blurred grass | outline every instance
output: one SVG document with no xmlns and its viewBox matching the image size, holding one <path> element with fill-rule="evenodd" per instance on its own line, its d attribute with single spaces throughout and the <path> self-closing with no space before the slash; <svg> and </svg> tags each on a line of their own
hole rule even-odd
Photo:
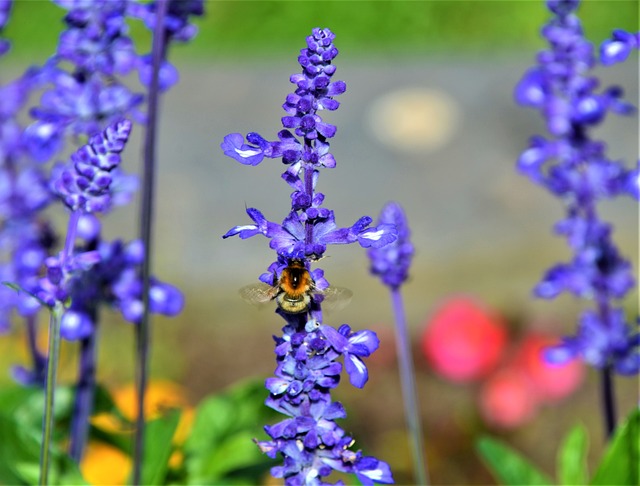
<svg viewBox="0 0 640 486">
<path fill-rule="evenodd" d="M 186 48 L 178 47 L 181 56 L 202 61 L 217 58 L 241 59 L 272 58 L 285 53 L 289 56 L 292 46 L 302 47 L 301 41 L 314 26 L 330 27 L 340 38 L 341 49 L 350 56 L 369 57 L 422 54 L 458 55 L 499 54 L 516 50 L 540 48 L 543 44 L 539 37 L 539 28 L 550 17 L 542 1 L 522 0 L 500 1 L 469 0 L 395 1 L 241 1 L 219 1 L 207 0 L 206 17 L 195 21 L 201 30 L 196 39 Z M 11 57 L 24 59 L 41 53 L 45 57 L 54 49 L 62 24 L 63 9 L 46 0 L 16 0 L 13 13 L 4 34 L 13 41 Z M 579 11 L 587 36 L 597 43 L 608 37 L 613 27 L 634 31 L 638 28 L 638 0 L 585 0 Z M 149 34 L 140 22 L 131 22 L 131 33 L 141 52 L 149 49 Z"/>
</svg>

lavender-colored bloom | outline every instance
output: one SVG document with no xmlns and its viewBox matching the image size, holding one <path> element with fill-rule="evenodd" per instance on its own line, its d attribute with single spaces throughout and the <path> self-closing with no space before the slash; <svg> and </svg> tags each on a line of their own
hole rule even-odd
<svg viewBox="0 0 640 486">
<path fill-rule="evenodd" d="M 395 229 L 393 225 L 383 223 L 373 228 L 368 226 L 372 220 L 368 217 L 362 217 L 352 226 L 348 228 L 336 228 L 333 211 L 322 208 L 310 208 L 305 213 L 301 214 L 294 210 L 285 219 L 281 225 L 267 221 L 262 214 L 256 208 L 248 208 L 247 213 L 256 224 L 236 226 L 228 231 L 222 238 L 238 235 L 243 239 L 259 234 L 271 239 L 270 247 L 277 251 L 279 255 L 303 255 L 317 259 L 321 258 L 329 244 L 347 244 L 357 242 L 363 247 L 382 247 L 395 239 Z M 311 225 L 311 236 L 306 232 Z"/>
<path fill-rule="evenodd" d="M 27 71 L 24 75 L 0 88 L 0 276 L 2 281 L 11 282 L 22 288 L 35 288 L 43 263 L 55 241 L 55 236 L 50 226 L 42 219 L 40 212 L 47 207 L 53 198 L 47 185 L 47 179 L 42 168 L 32 164 L 27 155 L 28 149 L 19 120 L 19 116 L 35 84 L 33 71 Z M 40 307 L 37 301 L 26 293 L 20 293 L 1 285 L 0 292 L 0 333 L 9 330 L 11 312 L 15 310 L 20 315 L 26 317 L 33 316 Z M 6 2 L 0 4 L 0 12 L 6 16 L 8 6 Z M 34 356 L 34 362 L 38 361 L 40 357 Z"/>
<path fill-rule="evenodd" d="M 321 325 L 321 331 L 325 338 L 337 352 L 344 355 L 345 368 L 349 376 L 351 384 L 358 388 L 362 388 L 368 380 L 368 372 L 362 358 L 367 357 L 375 351 L 379 346 L 379 340 L 374 332 L 367 330 L 360 331 L 352 333 L 350 327 L 345 324 L 338 329 L 338 331 L 329 326 Z"/>
<path fill-rule="evenodd" d="M 71 305 L 64 313 L 61 324 L 61 336 L 68 340 L 82 339 L 93 332 L 96 324 L 93 318 L 96 309 L 103 304 L 118 310 L 128 322 L 139 323 L 142 310 L 142 283 L 137 269 L 144 259 L 144 252 L 140 241 L 136 240 L 126 244 L 118 240 L 111 242 L 100 241 L 96 238 L 97 246 L 96 250 L 79 254 L 85 256 L 89 255 L 95 261 L 93 265 L 59 272 L 66 275 L 67 281 L 64 286 L 66 293 L 72 297 Z M 152 279 L 150 294 L 150 311 L 156 313 L 174 317 L 182 310 L 184 299 L 180 291 L 172 285 Z M 51 281 L 50 270 L 48 280 Z"/>
<path fill-rule="evenodd" d="M 51 86 L 44 90 L 39 106 L 32 109 L 31 114 L 36 120 L 26 132 L 33 157 L 40 161 L 47 161 L 62 147 L 65 136 L 70 133 L 75 136 L 92 136 L 106 126 L 126 116 L 141 122 L 145 120 L 137 108 L 143 100 L 143 96 L 134 93 L 116 78 L 140 66 L 141 62 L 127 33 L 128 29 L 126 22 L 128 0 L 100 0 L 96 1 L 56 0 L 57 4 L 68 11 L 64 19 L 67 29 L 61 34 L 57 51 L 37 72 L 38 84 Z M 71 64 L 73 71 L 66 71 L 67 62 Z"/>
<path fill-rule="evenodd" d="M 633 34 L 627 32 L 619 29 L 613 31 L 611 39 L 605 41 L 601 44 L 600 51 L 600 60 L 603 65 L 608 66 L 616 63 L 623 62 L 627 59 L 633 49 L 638 49 L 640 46 L 640 32 Z"/>
<path fill-rule="evenodd" d="M 627 324 L 622 309 L 615 309 L 605 316 L 609 321 L 603 321 L 602 316 L 591 310 L 585 311 L 581 317 L 576 336 L 564 338 L 561 344 L 546 350 L 545 357 L 551 363 L 562 364 L 579 356 L 592 366 L 599 369 L 603 369 L 613 363 L 617 372 L 623 375 L 634 375 L 640 371 L 640 352 L 638 348 L 640 344 L 640 332 L 633 333 Z"/>
<path fill-rule="evenodd" d="M 128 29 L 126 21 L 127 0 L 99 0 L 90 2 L 71 0 L 54 0 L 58 5 L 68 10 L 65 20 L 67 28 L 60 36 L 57 53 L 60 58 L 69 61 L 86 73 L 97 71 L 106 75 L 125 75 L 136 66 L 138 57 L 134 50 L 133 43 L 127 34 Z"/>
<path fill-rule="evenodd" d="M 128 140 L 132 125 L 129 120 L 123 120 L 108 127 L 104 131 L 90 139 L 89 143 L 83 146 L 71 156 L 70 163 L 59 170 L 52 181 L 53 192 L 60 196 L 67 207 L 73 211 L 94 212 L 102 212 L 108 209 L 111 201 L 110 190 L 112 179 L 111 173 L 119 164 L 121 160 L 119 155 Z"/>
<path fill-rule="evenodd" d="M 372 248 L 367 252 L 371 263 L 371 272 L 375 275 L 379 276 L 383 283 L 392 288 L 398 288 L 406 281 L 413 256 L 414 250 L 413 246 L 409 239 L 410 231 L 406 217 L 401 206 L 396 203 L 388 203 L 383 209 L 380 214 L 379 223 L 391 225 L 395 226 L 398 236 L 394 242 L 379 248 Z"/>
<path fill-rule="evenodd" d="M 68 73 L 57 69 L 50 71 L 48 78 L 54 86 L 42 95 L 40 106 L 33 108 L 30 113 L 37 120 L 28 128 L 26 133 L 33 157 L 41 161 L 47 160 L 62 147 L 64 136 L 68 130 L 74 135 L 92 135 L 104 128 L 105 124 L 112 124 L 128 113 L 139 122 L 142 118 L 134 108 L 142 102 L 142 96 L 131 93 L 129 89 L 119 84 L 108 85 L 96 75 L 80 80 Z"/>
<path fill-rule="evenodd" d="M 522 153 L 517 164 L 518 170 L 563 200 L 567 208 L 567 217 L 556 225 L 555 231 L 566 238 L 574 254 L 570 262 L 557 264 L 548 270 L 533 292 L 540 298 L 553 298 L 564 292 L 595 301 L 597 309 L 584 312 L 580 322 L 577 336 L 566 338 L 563 344 L 548 353 L 548 357 L 555 362 L 562 362 L 579 356 L 595 367 L 606 370 L 612 368 L 623 374 L 638 373 L 638 336 L 630 331 L 631 327 L 614 301 L 625 297 L 635 284 L 631 265 L 620 253 L 612 241 L 612 225 L 600 221 L 597 211 L 597 202 L 625 194 L 638 200 L 638 168 L 629 169 L 621 162 L 607 159 L 605 143 L 590 138 L 589 129 L 603 121 L 609 112 L 626 115 L 634 112 L 634 108 L 622 99 L 622 90 L 614 85 L 597 92 L 599 81 L 588 73 L 597 63 L 593 47 L 584 37 L 579 19 L 574 13 L 579 4 L 577 0 L 549 0 L 546 5 L 555 15 L 541 32 L 551 48 L 538 54 L 538 65 L 528 71 L 516 87 L 515 98 L 520 104 L 538 109 L 546 120 L 551 139 L 536 136 L 531 139 L 529 148 Z M 608 65 L 624 60 L 632 48 L 637 48 L 639 37 L 618 30 L 601 48 L 601 64 Z"/>
<path fill-rule="evenodd" d="M 261 234 L 270 240 L 269 244 L 278 257 L 258 279 L 275 288 L 294 262 L 298 272 L 306 271 L 311 280 L 309 302 L 300 312 L 291 312 L 283 307 L 276 310 L 287 322 L 282 337 L 275 338 L 277 362 L 275 376 L 267 380 L 265 385 L 270 394 L 266 405 L 287 416 L 285 420 L 264 428 L 272 440 L 257 443 L 261 450 L 272 458 L 282 455 L 283 465 L 272 468 L 272 476 L 284 479 L 287 485 L 327 485 L 322 479 L 334 470 L 355 474 L 363 484 L 393 483 L 391 472 L 386 463 L 350 450 L 353 441 L 335 421 L 346 416 L 343 406 L 331 400 L 330 390 L 338 385 L 343 365 L 338 360 L 341 356 L 352 385 L 362 388 L 368 379 L 368 372 L 363 360 L 378 348 L 380 342 L 374 332 L 366 330 L 354 332 L 345 324 L 336 330 L 322 322 L 323 293 L 331 289 L 321 268 L 311 269 L 311 265 L 325 254 L 328 245 L 357 243 L 366 248 L 383 247 L 397 238 L 395 224 L 385 222 L 371 227 L 371 217 L 362 217 L 350 227 L 338 228 L 333 211 L 323 207 L 324 195 L 315 190 L 320 168 L 335 168 L 335 159 L 329 152 L 329 139 L 335 135 L 336 127 L 324 122 L 318 113 L 322 110 L 336 110 L 340 104 L 333 98 L 346 90 L 345 82 L 331 80 L 336 68 L 331 63 L 338 53 L 333 43 L 334 35 L 329 29 L 314 29 L 299 57 L 302 73 L 291 76 L 290 81 L 297 86 L 283 106 L 287 116 L 282 118 L 283 130 L 278 133 L 278 141 L 268 141 L 257 133 L 247 133 L 246 140 L 237 132 L 226 136 L 221 145 L 224 154 L 245 165 L 257 165 L 267 158 L 280 158 L 287 167 L 282 177 L 294 190 L 291 196 L 291 210 L 281 224 L 269 221 L 258 209 L 248 207 L 247 212 L 253 223 L 232 227 L 223 237 L 239 236 L 242 240 Z"/>
<path fill-rule="evenodd" d="M 367 370 L 361 358 L 369 355 L 379 347 L 379 341 L 372 331 L 351 332 L 349 326 L 343 324 L 338 331 L 329 326 L 307 323 L 306 327 L 302 327 L 302 321 L 296 316 L 282 314 L 290 323 L 283 328 L 284 336 L 276 339 L 276 353 L 278 361 L 275 378 L 268 379 L 266 384 L 271 394 L 265 404 L 290 418 L 264 428 L 272 440 L 258 442 L 260 449 L 274 459 L 279 451 L 284 457 L 284 465 L 272 468 L 272 475 L 277 478 L 284 478 L 287 485 L 318 485 L 327 484 L 321 479 L 335 470 L 356 475 L 363 484 L 392 483 L 393 479 L 389 467 L 386 463 L 350 450 L 353 441 L 334 420 L 347 417 L 341 403 L 331 401 L 330 390 L 338 385 L 341 366 L 336 360 L 342 355 L 353 386 L 361 388 L 367 380 Z"/>
</svg>

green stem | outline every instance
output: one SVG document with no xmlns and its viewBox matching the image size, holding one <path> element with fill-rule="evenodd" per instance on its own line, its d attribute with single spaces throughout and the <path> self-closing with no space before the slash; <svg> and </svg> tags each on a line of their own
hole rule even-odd
<svg viewBox="0 0 640 486">
<path fill-rule="evenodd" d="M 40 478 L 39 485 L 44 486 L 48 484 L 48 478 L 50 463 L 51 443 L 51 439 L 54 423 L 54 403 L 57 371 L 59 358 L 60 340 L 60 327 L 61 319 L 64 309 L 63 304 L 58 301 L 50 311 L 50 319 L 46 384 L 43 425 L 43 433 L 40 458 Z"/>
<path fill-rule="evenodd" d="M 158 118 L 159 84 L 159 72 L 162 61 L 165 56 L 166 45 L 165 18 L 169 0 L 157 0 L 156 5 L 156 15 L 152 51 L 152 74 L 149 91 L 148 102 L 147 125 L 145 133 L 142 198 L 140 219 L 141 233 L 140 237 L 145 250 L 145 256 L 141 269 L 143 312 L 140 322 L 136 327 L 136 383 L 138 403 L 133 449 L 134 462 L 133 467 L 133 485 L 140 485 L 142 481 L 143 462 L 145 455 L 145 396 L 148 379 L 148 371 L 150 344 L 149 305 L 150 274 L 152 253 L 152 232 L 155 177 L 156 137 Z"/>
<path fill-rule="evenodd" d="M 400 378 L 403 400 L 413 459 L 415 481 L 417 485 L 425 486 L 429 484 L 428 472 L 425 458 L 424 445 L 420 413 L 417 395 L 411 347 L 403 303 L 399 288 L 391 288 L 392 303 L 396 324 L 395 328 L 396 334 L 397 355 L 399 363 Z"/>
</svg>

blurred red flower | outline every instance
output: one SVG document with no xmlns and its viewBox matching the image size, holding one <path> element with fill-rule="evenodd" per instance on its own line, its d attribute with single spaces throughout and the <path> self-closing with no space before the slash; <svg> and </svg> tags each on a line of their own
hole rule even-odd
<svg viewBox="0 0 640 486">
<path fill-rule="evenodd" d="M 538 405 L 558 401 L 572 394 L 580 385 L 584 376 L 584 364 L 577 360 L 561 365 L 553 365 L 544 361 L 543 352 L 545 348 L 558 342 L 558 338 L 537 333 L 532 333 L 525 336 L 518 346 L 509 362 L 496 372 L 483 384 L 479 399 L 481 413 L 487 422 L 493 425 L 506 428 L 512 428 L 523 424 L 534 416 Z"/>
<path fill-rule="evenodd" d="M 500 427 L 509 428 L 521 425 L 533 417 L 537 409 L 538 401 L 535 391 L 529 378 L 523 370 L 515 366 L 502 368 L 491 376 L 483 385 L 479 399 L 480 411 L 487 422 Z"/>
<path fill-rule="evenodd" d="M 520 426 L 534 417 L 540 405 L 560 400 L 572 394 L 582 383 L 584 376 L 584 366 L 581 361 L 575 360 L 562 365 L 553 365 L 544 361 L 543 352 L 545 348 L 558 343 L 559 337 L 528 331 L 518 343 L 508 343 L 509 337 L 503 318 L 470 297 L 453 297 L 441 305 L 429 320 L 421 338 L 421 348 L 425 357 L 436 373 L 453 382 L 462 383 L 476 381 L 482 381 L 478 397 L 478 404 L 481 414 L 487 423 L 498 427 L 509 428 Z"/>
<path fill-rule="evenodd" d="M 459 382 L 469 382 L 483 377 L 493 370 L 500 359 L 506 345 L 507 335 L 502 318 L 489 310 L 470 297 L 455 297 L 444 303 L 430 319 L 421 339 L 421 348 L 424 355 L 436 372 L 449 380 Z"/>
</svg>

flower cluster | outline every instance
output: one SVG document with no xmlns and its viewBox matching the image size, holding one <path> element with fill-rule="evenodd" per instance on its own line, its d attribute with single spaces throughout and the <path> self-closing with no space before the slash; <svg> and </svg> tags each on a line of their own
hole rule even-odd
<svg viewBox="0 0 640 486">
<path fill-rule="evenodd" d="M 515 97 L 520 104 L 538 109 L 545 119 L 552 138 L 533 137 L 527 150 L 522 153 L 517 164 L 521 172 L 566 202 L 568 216 L 555 226 L 556 233 L 565 236 L 575 255 L 571 262 L 559 264 L 548 270 L 534 292 L 541 298 L 553 298 L 563 292 L 570 292 L 579 297 L 594 300 L 598 310 L 587 310 L 581 317 L 577 337 L 566 338 L 564 344 L 549 351 L 547 357 L 554 362 L 562 362 L 579 356 L 598 369 L 612 367 L 621 374 L 635 374 L 640 370 L 639 335 L 632 331 L 633 325 L 625 321 L 622 310 L 615 308 L 614 300 L 622 299 L 634 285 L 631 264 L 618 252 L 611 235 L 613 226 L 602 221 L 597 214 L 598 200 L 624 195 L 639 199 L 640 168 L 628 169 L 621 162 L 607 159 L 605 143 L 590 138 L 589 129 L 603 121 L 608 112 L 627 115 L 635 109 L 622 99 L 622 89 L 616 86 L 597 92 L 598 80 L 588 73 L 597 63 L 592 45 L 584 37 L 579 19 L 574 13 L 579 4 L 578 0 L 548 0 L 547 5 L 555 17 L 542 29 L 542 35 L 550 42 L 550 49 L 538 54 L 538 65 L 527 72 L 516 88 Z M 637 46 L 637 37 L 616 31 L 613 40 L 605 41 L 601 50 L 601 63 L 607 65 L 623 60 L 631 47 Z"/>
<path fill-rule="evenodd" d="M 413 245 L 410 241 L 410 229 L 402 207 L 396 203 L 388 203 L 381 212 L 378 220 L 380 224 L 395 226 L 398 235 L 395 241 L 385 246 L 377 248 L 369 248 L 368 253 L 371 264 L 371 272 L 375 275 L 379 276 L 383 283 L 391 288 L 397 289 L 407 280 L 414 251 Z"/>
<path fill-rule="evenodd" d="M 275 378 L 267 379 L 266 386 L 271 394 L 265 404 L 290 418 L 264 428 L 272 440 L 257 443 L 261 450 L 274 459 L 279 451 L 285 458 L 283 466 L 273 467 L 273 477 L 286 479 L 287 484 L 303 484 L 308 485 L 323 484 L 320 479 L 335 470 L 357 475 L 362 484 L 391 483 L 391 471 L 386 463 L 350 450 L 354 441 L 334 421 L 346 417 L 346 413 L 341 403 L 331 401 L 330 390 L 338 385 L 343 366 L 335 360 L 342 355 L 353 386 L 362 387 L 367 380 L 367 369 L 360 357 L 367 357 L 378 348 L 379 342 L 373 331 L 361 331 L 353 333 L 348 325 L 341 326 L 337 331 L 330 326 L 311 324 L 302 329 L 289 323 L 283 330 L 284 336 L 276 339 L 276 353 L 278 361 Z"/>
<path fill-rule="evenodd" d="M 144 259 L 144 248 L 139 240 L 126 245 L 119 241 L 109 243 L 101 240 L 99 233 L 100 223 L 89 215 L 95 212 L 104 212 L 110 210 L 112 191 L 112 174 L 121 161 L 120 154 L 128 140 L 132 124 L 126 119 L 109 126 L 74 153 L 67 165 L 59 169 L 52 183 L 54 193 L 58 194 L 72 213 L 67 245 L 60 254 L 46 259 L 47 274 L 39 283 L 39 287 L 34 293 L 39 299 L 50 306 L 56 301 L 63 302 L 72 297 L 71 304 L 63 316 L 61 330 L 62 337 L 72 340 L 83 338 L 92 332 L 95 318 L 91 317 L 101 301 L 120 310 L 125 319 L 131 322 L 138 322 L 142 312 L 142 286 L 137 269 Z M 152 311 L 168 315 L 178 314 L 182 307 L 182 296 L 175 287 L 153 280 L 150 292 L 150 306 Z M 74 244 L 76 233 L 87 241 L 86 245 L 74 252 L 69 246 Z"/>
<path fill-rule="evenodd" d="M 143 310 L 142 293 L 142 285 L 138 269 L 144 258 L 144 250 L 140 241 L 136 240 L 126 244 L 119 240 L 111 242 L 101 241 L 97 238 L 87 243 L 88 248 L 98 244 L 95 250 L 84 252 L 86 265 L 76 267 L 66 286 L 66 290 L 73 298 L 61 321 L 61 337 L 71 341 L 85 338 L 93 332 L 97 323 L 95 314 L 101 303 L 118 310 L 127 321 L 135 323 L 139 322 Z M 150 293 L 150 311 L 171 316 L 177 315 L 181 310 L 183 305 L 183 296 L 175 287 L 152 278 Z M 59 259 L 51 257 L 48 262 L 49 280 L 53 267 L 61 268 Z M 87 262 L 86 256 L 91 252 L 96 260 Z"/>
<path fill-rule="evenodd" d="M 52 229 L 39 214 L 52 200 L 43 169 L 33 164 L 27 156 L 28 151 L 19 117 L 35 84 L 34 72 L 29 70 L 21 77 L 0 87 L 0 281 L 13 283 L 22 289 L 37 286 L 40 270 L 56 239 Z M 28 372 L 35 382 L 43 383 L 47 358 L 37 349 L 36 315 L 40 306 L 36 299 L 26 293 L 17 292 L 4 285 L 0 285 L 0 332 L 7 332 L 10 328 L 10 317 L 14 311 L 26 320 L 26 333 L 33 369 Z M 9 19 L 13 2 L 9 0 L 0 0 L 0 32 Z M 0 57 L 9 50 L 10 44 L 6 39 L 0 39 Z M 14 370 L 14 377 L 20 378 L 20 370 Z"/>
<path fill-rule="evenodd" d="M 19 117 L 35 85 L 35 73 L 29 70 L 22 76 L 0 87 L 0 281 L 11 282 L 23 288 L 31 287 L 37 282 L 40 269 L 56 238 L 51 228 L 39 215 L 40 211 L 47 207 L 52 200 L 47 184 L 47 179 L 42 168 L 33 164 L 28 157 L 28 148 Z M 35 329 L 34 316 L 39 307 L 37 301 L 27 294 L 16 292 L 2 285 L 0 289 L 0 333 L 10 329 L 10 315 L 15 310 L 27 319 L 31 328 Z M 0 32 L 9 19 L 13 1 L 1 0 L 0 5 Z M 10 44 L 5 40 L 0 40 L 0 56 L 9 50 Z"/>
<path fill-rule="evenodd" d="M 68 11 L 65 17 L 66 30 L 60 36 L 57 51 L 39 71 L 38 83 L 51 85 L 42 95 L 40 106 L 32 109 L 31 114 L 36 120 L 27 131 L 33 158 L 43 161 L 49 160 L 61 148 L 66 134 L 90 136 L 121 117 L 128 116 L 139 122 L 145 122 L 145 117 L 138 109 L 144 98 L 142 94 L 134 92 L 117 78 L 137 70 L 141 81 L 147 87 L 151 77 L 151 54 L 141 55 L 136 53 L 133 42 L 128 35 L 127 18 L 140 18 L 151 27 L 155 24 L 156 2 L 140 4 L 133 0 L 101 0 L 90 2 L 79 2 L 72 0 L 56 0 L 57 4 Z M 168 8 L 167 29 L 170 34 L 165 40 L 164 52 L 170 40 L 185 41 L 196 35 L 196 29 L 188 23 L 189 16 L 203 14 L 203 0 L 170 0 Z M 178 71 L 164 59 L 160 72 L 160 87 L 166 89 L 178 81 Z M 72 72 L 66 71 L 64 61 L 74 66 Z"/>
<path fill-rule="evenodd" d="M 319 485 L 332 470 L 354 473 L 365 484 L 393 482 L 388 464 L 349 449 L 353 441 L 334 421 L 345 416 L 343 406 L 331 400 L 330 392 L 338 383 L 343 366 L 335 360 L 342 356 L 352 384 L 357 387 L 363 387 L 368 377 L 362 358 L 369 356 L 378 346 L 378 339 L 372 331 L 352 332 L 347 324 L 336 330 L 322 323 L 321 303 L 330 287 L 321 269 L 311 270 L 311 263 L 321 258 L 330 244 L 345 244 L 357 242 L 364 247 L 382 247 L 397 238 L 395 225 L 385 223 L 372 227 L 370 217 L 363 217 L 350 227 L 338 228 L 332 211 L 322 206 L 325 195 L 316 191 L 319 168 L 335 168 L 336 162 L 329 150 L 329 139 L 335 135 L 336 127 L 323 121 L 318 112 L 324 110 L 336 110 L 340 104 L 333 98 L 347 90 L 344 82 L 331 80 L 336 70 L 332 62 L 338 53 L 333 43 L 334 35 L 330 30 L 315 28 L 307 39 L 307 47 L 301 50 L 298 60 L 303 71 L 289 79 L 296 87 L 294 93 L 288 95 L 283 107 L 287 115 L 282 118 L 284 129 L 278 133 L 278 141 L 268 141 L 255 132 L 245 137 L 236 133 L 227 135 L 221 145 L 224 154 L 246 165 L 257 165 L 265 158 L 281 158 L 287 168 L 282 177 L 293 189 L 290 212 L 281 224 L 269 221 L 255 208 L 246 209 L 254 224 L 232 227 L 223 237 L 238 236 L 243 239 L 260 234 L 270 239 L 270 246 L 279 257 L 259 279 L 276 291 L 273 295 L 279 305 L 277 311 L 286 321 L 283 337 L 276 339 L 277 368 L 275 377 L 267 380 L 266 386 L 270 393 L 266 405 L 290 417 L 279 423 L 265 428 L 272 440 L 259 443 L 260 448 L 274 459 L 280 453 L 284 458 L 284 464 L 271 470 L 275 477 L 284 478 L 287 485 Z M 281 305 L 280 296 L 300 302 L 302 311 Z M 304 301 L 298 293 L 307 293 L 309 301 Z M 286 288 L 282 282 L 287 282 L 292 288 Z"/>
<path fill-rule="evenodd" d="M 287 96 L 283 107 L 288 116 L 282 118 L 284 129 L 278 133 L 279 140 L 270 142 L 256 133 L 249 133 L 246 138 L 249 144 L 245 144 L 242 135 L 236 133 L 225 136 L 221 147 L 226 155 L 244 164 L 257 165 L 265 158 L 282 158 L 282 162 L 288 167 L 281 177 L 295 190 L 291 195 L 292 210 L 281 225 L 267 221 L 257 209 L 249 208 L 247 212 L 255 224 L 233 227 L 224 237 L 238 235 L 243 239 L 260 233 L 271 239 L 270 245 L 279 255 L 316 260 L 322 257 L 328 244 L 345 244 L 357 242 L 364 247 L 381 247 L 396 239 L 395 227 L 387 223 L 371 228 L 372 219 L 366 216 L 361 218 L 349 228 L 337 228 L 332 210 L 322 207 L 325 195 L 315 190 L 320 167 L 333 168 L 337 164 L 329 149 L 328 139 L 335 135 L 336 127 L 324 122 L 318 113 L 322 110 L 336 110 L 340 103 L 332 98 L 347 90 L 344 82 L 331 80 L 336 68 L 331 62 L 338 52 L 333 43 L 334 34 L 327 29 L 314 29 L 313 34 L 307 38 L 307 48 L 302 49 L 298 60 L 303 69 L 303 73 L 291 75 L 290 81 L 297 86 L 295 92 Z M 296 136 L 302 137 L 302 143 Z M 294 129 L 295 135 L 289 130 Z"/>
<path fill-rule="evenodd" d="M 47 186 L 47 179 L 42 168 L 33 164 L 25 157 L 27 149 L 23 135 L 23 129 L 18 120 L 18 116 L 26 101 L 32 86 L 30 76 L 26 75 L 0 88 L 0 173 L 0 256 L 0 277 L 2 281 L 13 282 L 25 289 L 37 281 L 39 271 L 56 238 L 51 228 L 40 216 L 40 212 L 49 205 L 53 198 Z M 8 330 L 11 311 L 16 308 L 21 316 L 32 316 L 39 307 L 35 300 L 25 294 L 15 292 L 3 286 L 0 289 L 0 331 Z"/>
<path fill-rule="evenodd" d="M 66 30 L 61 34 L 57 51 L 39 71 L 39 82 L 44 85 L 49 84 L 50 88 L 44 91 L 39 106 L 32 109 L 31 114 L 36 120 L 27 130 L 32 155 L 36 160 L 46 161 L 62 148 L 65 135 L 70 133 L 74 136 L 91 136 L 109 124 L 127 115 L 143 120 L 136 108 L 143 100 L 143 96 L 135 93 L 115 78 L 126 74 L 137 66 L 139 59 L 127 34 L 126 14 L 128 2 L 124 0 L 103 0 L 96 2 L 77 2 L 69 0 L 57 0 L 57 4 L 69 11 L 65 17 Z M 70 63 L 73 68 L 72 72 L 66 71 L 64 62 Z"/>
<path fill-rule="evenodd" d="M 118 173 L 117 169 L 121 161 L 120 153 L 128 139 L 132 124 L 129 120 L 123 120 L 107 127 L 105 131 L 93 136 L 88 143 L 71 155 L 70 162 L 64 166 L 57 165 L 52 172 L 51 186 L 52 192 L 58 196 L 71 211 L 79 211 L 83 213 L 106 212 L 111 206 L 111 190 L 113 179 Z"/>
<path fill-rule="evenodd" d="M 70 163 L 66 167 L 62 167 L 52 179 L 52 188 L 54 193 L 61 197 L 68 208 L 73 211 L 80 211 L 88 213 L 107 211 L 111 202 L 111 187 L 114 175 L 118 174 L 116 170 L 121 161 L 120 155 L 129 137 L 132 125 L 129 120 L 122 120 L 109 126 L 102 132 L 92 137 L 88 143 L 72 154 Z"/>
</svg>

